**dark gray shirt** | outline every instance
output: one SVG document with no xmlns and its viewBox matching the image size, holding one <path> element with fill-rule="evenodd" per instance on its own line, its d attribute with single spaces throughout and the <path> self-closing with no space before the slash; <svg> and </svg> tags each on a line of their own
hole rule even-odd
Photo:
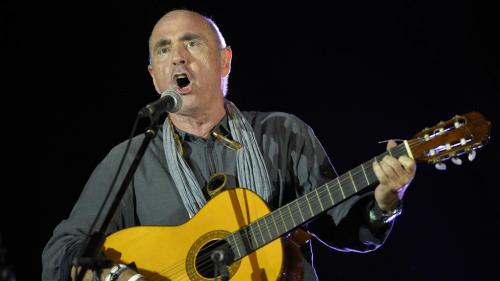
<svg viewBox="0 0 500 281">
<path fill-rule="evenodd" d="M 272 195 L 269 204 L 270 209 L 274 209 L 288 202 L 336 177 L 332 166 L 323 148 L 313 133 L 312 129 L 295 116 L 284 113 L 242 112 L 252 126 L 266 165 L 272 186 Z M 108 234 L 123 228 L 139 225 L 177 225 L 186 222 L 189 217 L 171 177 L 166 162 L 161 131 L 151 142 L 136 172 L 119 209 L 107 232 Z M 109 153 L 95 169 L 83 190 L 69 217 L 58 225 L 44 250 L 42 258 L 43 266 L 42 280 L 68 280 L 72 260 L 82 246 L 82 242 L 91 225 L 108 190 L 127 143 L 122 143 L 112 149 Z M 375 229 L 367 223 L 367 207 L 374 203 L 372 193 L 352 197 L 306 226 L 310 231 L 317 232 L 334 247 L 341 250 L 372 251 L 382 244 L 390 231 L 391 226 Z M 210 135 L 206 140 L 177 130 L 184 152 L 184 156 L 201 186 L 205 186 L 209 177 L 216 172 L 222 172 L 228 176 L 227 187 L 238 186 L 236 167 L 236 151 L 229 149 Z M 120 183 L 143 139 L 142 135 L 134 138 L 118 182 Z M 228 122 L 226 116 L 213 130 L 230 137 Z M 310 265 L 305 263 L 305 280 L 313 280 Z M 308 253 L 304 252 L 306 260 L 309 260 Z M 105 209 L 109 208 L 109 202 Z"/>
</svg>

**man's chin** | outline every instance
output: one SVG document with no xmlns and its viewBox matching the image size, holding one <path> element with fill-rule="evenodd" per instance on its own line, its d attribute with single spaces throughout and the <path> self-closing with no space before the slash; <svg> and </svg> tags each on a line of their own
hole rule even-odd
<svg viewBox="0 0 500 281">
<path fill-rule="evenodd" d="M 177 114 L 185 116 L 193 115 L 194 114 L 201 111 L 202 109 L 202 107 L 201 106 L 196 104 L 191 100 L 193 96 L 189 95 L 191 94 L 182 95 L 182 97 L 183 103 L 181 109 L 177 112 L 175 113 Z"/>
</svg>

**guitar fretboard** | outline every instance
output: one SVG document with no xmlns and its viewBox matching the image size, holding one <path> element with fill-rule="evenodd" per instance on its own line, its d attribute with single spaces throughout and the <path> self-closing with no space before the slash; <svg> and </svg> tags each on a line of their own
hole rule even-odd
<svg viewBox="0 0 500 281">
<path fill-rule="evenodd" d="M 258 249 L 306 222 L 337 205 L 362 190 L 378 182 L 377 178 L 372 167 L 374 160 L 381 161 L 386 155 L 390 155 L 396 158 L 403 155 L 409 155 L 404 142 L 396 147 L 379 155 L 319 187 L 309 192 L 297 199 L 275 210 L 271 213 L 260 218 L 226 237 L 225 239 L 230 245 L 233 250 L 235 261 Z"/>
</svg>

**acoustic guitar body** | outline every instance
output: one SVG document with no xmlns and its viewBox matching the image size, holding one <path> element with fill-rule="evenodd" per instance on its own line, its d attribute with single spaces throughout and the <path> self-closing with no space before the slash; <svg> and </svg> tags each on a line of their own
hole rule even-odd
<svg viewBox="0 0 500 281">
<path fill-rule="evenodd" d="M 129 264 L 134 263 L 140 273 L 148 280 L 178 280 L 207 281 L 214 280 L 213 262 L 210 257 L 210 248 L 215 242 L 219 242 L 229 234 L 238 230 L 270 212 L 266 204 L 258 195 L 247 189 L 235 188 L 221 193 L 208 202 L 193 218 L 184 224 L 177 226 L 137 226 L 118 231 L 107 237 L 104 246 L 105 255 L 116 263 Z M 229 275 L 231 280 L 280 280 L 284 263 L 282 239 L 279 238 L 236 261 L 228 267 Z"/>
</svg>

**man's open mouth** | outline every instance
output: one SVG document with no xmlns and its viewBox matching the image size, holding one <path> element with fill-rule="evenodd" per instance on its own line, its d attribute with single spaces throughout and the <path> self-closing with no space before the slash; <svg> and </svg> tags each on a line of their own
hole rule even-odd
<svg viewBox="0 0 500 281">
<path fill-rule="evenodd" d="M 174 76 L 175 78 L 175 80 L 179 88 L 181 89 L 188 86 L 191 82 L 187 76 L 186 74 L 179 74 Z"/>
</svg>

